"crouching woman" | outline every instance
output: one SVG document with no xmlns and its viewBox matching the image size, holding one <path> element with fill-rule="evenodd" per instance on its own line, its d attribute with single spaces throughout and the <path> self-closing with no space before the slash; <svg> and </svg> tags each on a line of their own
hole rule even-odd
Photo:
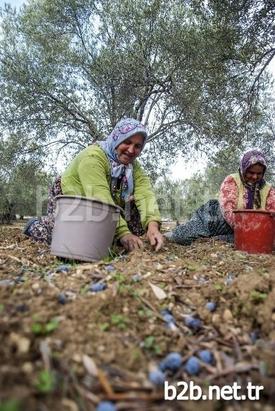
<svg viewBox="0 0 275 411">
<path fill-rule="evenodd" d="M 129 118 L 119 121 L 109 136 L 103 141 L 89 146 L 80 152 L 72 161 L 61 176 L 55 182 L 49 193 L 48 209 L 47 216 L 29 220 L 24 229 L 26 235 L 37 241 L 51 243 L 57 195 L 70 195 L 94 198 L 112 204 L 118 205 L 125 210 L 124 218 L 120 216 L 115 236 L 126 250 L 131 251 L 142 247 L 143 243 L 140 237 L 145 233 L 151 245 L 158 251 L 163 246 L 163 237 L 160 231 L 160 216 L 155 196 L 152 190 L 150 182 L 136 159 L 141 153 L 147 138 L 146 128 L 137 120 Z"/>
<path fill-rule="evenodd" d="M 167 238 L 180 244 L 189 245 L 196 239 L 217 236 L 219 240 L 224 240 L 230 242 L 234 242 L 234 229 L 235 223 L 233 210 L 240 209 L 253 209 L 260 210 L 275 211 L 275 190 L 264 178 L 267 166 L 265 158 L 262 152 L 256 149 L 245 152 L 240 161 L 240 166 L 238 172 L 227 176 L 224 180 L 220 187 L 219 200 L 210 200 L 195 211 L 190 220 L 185 224 L 179 225 L 171 232 L 167 234 Z"/>
</svg>

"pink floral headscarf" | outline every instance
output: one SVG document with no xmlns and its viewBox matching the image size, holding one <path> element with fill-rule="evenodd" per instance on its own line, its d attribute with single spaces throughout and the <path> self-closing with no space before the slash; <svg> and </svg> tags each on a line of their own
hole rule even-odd
<svg viewBox="0 0 275 411">
<path fill-rule="evenodd" d="M 265 158 L 262 152 L 258 149 L 254 149 L 248 151 L 244 153 L 241 159 L 239 173 L 240 171 L 240 177 L 244 186 L 246 187 L 247 191 L 247 197 L 245 207 L 247 209 L 253 209 L 254 207 L 257 209 L 261 208 L 261 195 L 260 190 L 264 187 L 265 183 L 264 178 L 254 184 L 248 183 L 245 182 L 245 174 L 248 168 L 256 164 L 260 164 L 264 166 L 264 172 L 265 172 L 267 165 Z"/>
</svg>

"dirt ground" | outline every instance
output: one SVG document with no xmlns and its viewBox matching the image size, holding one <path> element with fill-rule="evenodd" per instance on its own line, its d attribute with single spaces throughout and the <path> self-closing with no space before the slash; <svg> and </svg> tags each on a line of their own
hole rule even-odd
<svg viewBox="0 0 275 411">
<path fill-rule="evenodd" d="M 0 411 L 93 411 L 103 399 L 112 401 L 116 410 L 228 410 L 274 410 L 275 397 L 275 255 L 250 255 L 234 250 L 233 246 L 216 240 L 198 241 L 191 246 L 183 246 L 167 243 L 161 252 L 156 253 L 147 245 L 144 251 L 122 254 L 110 261 L 96 263 L 66 264 L 50 254 L 48 247 L 31 241 L 21 234 L 21 224 L 0 227 Z M 157 387 L 149 379 L 149 372 L 156 369 L 165 356 L 172 352 L 178 352 L 182 357 L 180 368 L 176 371 L 166 371 L 165 378 L 170 384 L 191 380 L 206 392 L 210 385 L 222 386 L 237 384 L 241 387 L 239 393 L 246 394 L 247 383 L 264 386 L 259 400 L 164 401 L 163 386 Z M 203 349 L 213 352 L 213 363 L 198 362 L 201 368 L 197 375 L 190 375 L 186 369 L 186 361 Z M 190 328 L 185 322 L 190 314 L 201 320 L 201 327 Z M 104 291 L 90 292 L 91 284 L 98 281 L 108 286 Z M 168 324 L 163 317 L 162 309 L 169 309 L 175 320 Z M 218 308 L 212 313 L 206 308 L 207 302 L 214 302 Z"/>
</svg>

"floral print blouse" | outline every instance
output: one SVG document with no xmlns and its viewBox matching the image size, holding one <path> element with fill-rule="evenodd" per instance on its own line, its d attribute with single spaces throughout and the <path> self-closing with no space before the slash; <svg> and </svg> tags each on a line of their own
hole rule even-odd
<svg viewBox="0 0 275 411">
<path fill-rule="evenodd" d="M 238 199 L 238 188 L 236 182 L 233 177 L 229 175 L 224 180 L 222 184 L 220 189 L 219 200 L 222 213 L 225 219 L 230 226 L 234 229 L 234 215 L 233 210 L 237 209 Z M 269 192 L 267 198 L 266 205 L 265 209 L 269 211 L 275 211 L 275 188 L 272 187 Z M 246 203 L 247 191 L 248 190 L 244 189 L 244 204 Z"/>
</svg>

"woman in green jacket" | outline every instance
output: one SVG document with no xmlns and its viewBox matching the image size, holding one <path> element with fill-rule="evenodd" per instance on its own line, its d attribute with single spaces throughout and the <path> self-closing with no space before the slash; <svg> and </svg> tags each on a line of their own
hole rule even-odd
<svg viewBox="0 0 275 411">
<path fill-rule="evenodd" d="M 83 150 L 74 158 L 65 171 L 55 182 L 49 193 L 48 212 L 46 217 L 30 219 L 25 228 L 24 233 L 35 240 L 50 243 L 54 223 L 55 197 L 60 194 L 90 197 L 112 204 L 117 204 L 125 210 L 124 217 L 120 217 L 116 230 L 116 237 L 126 250 L 130 251 L 143 246 L 140 236 L 145 233 L 150 243 L 157 251 L 163 246 L 163 237 L 159 230 L 160 222 L 160 216 L 155 196 L 152 190 L 149 179 L 145 174 L 136 159 L 141 153 L 147 138 L 147 133 L 143 125 L 135 119 L 128 118 L 119 121 L 106 140 L 89 146 Z"/>
</svg>

